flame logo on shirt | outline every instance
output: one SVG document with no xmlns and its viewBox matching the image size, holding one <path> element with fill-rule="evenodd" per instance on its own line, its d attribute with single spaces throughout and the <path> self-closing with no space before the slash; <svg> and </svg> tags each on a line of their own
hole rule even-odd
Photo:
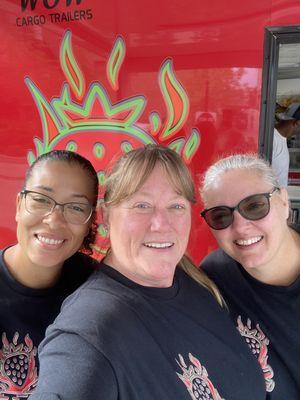
<svg viewBox="0 0 300 400">
<path fill-rule="evenodd" d="M 274 374 L 272 367 L 268 363 L 268 350 L 269 340 L 261 329 L 258 323 L 255 328 L 251 328 L 251 320 L 247 318 L 247 323 L 245 326 L 242 321 L 241 316 L 239 316 L 237 320 L 238 325 L 237 327 L 242 337 L 244 337 L 246 342 L 250 348 L 252 352 L 257 358 L 260 365 L 263 371 L 266 387 L 266 392 L 273 392 L 275 385 L 275 381 L 273 380 Z"/>
<path fill-rule="evenodd" d="M 27 334 L 24 339 L 24 343 L 18 343 L 19 335 L 18 331 L 15 333 L 13 338 L 12 343 L 8 342 L 5 331 L 2 335 L 2 348 L 0 351 L 0 399 L 7 400 L 12 399 L 26 398 L 30 395 L 37 384 L 38 379 L 37 368 L 35 358 L 37 354 L 37 350 L 29 336 Z"/>
<path fill-rule="evenodd" d="M 199 360 L 189 353 L 189 359 L 191 363 L 188 367 L 180 353 L 179 355 L 179 361 L 176 361 L 182 370 L 183 374 L 177 373 L 178 376 L 182 381 L 185 385 L 190 395 L 193 400 L 223 400 L 216 389 L 211 381 L 208 376 L 208 373 L 205 367 L 201 364 Z"/>
</svg>

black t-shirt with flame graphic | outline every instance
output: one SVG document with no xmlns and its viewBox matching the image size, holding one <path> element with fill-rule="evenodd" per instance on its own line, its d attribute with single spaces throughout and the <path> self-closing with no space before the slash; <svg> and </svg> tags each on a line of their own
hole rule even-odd
<svg viewBox="0 0 300 400">
<path fill-rule="evenodd" d="M 40 347 L 40 375 L 37 387 L 30 400 L 236 400 L 265 400 L 266 393 L 262 373 L 259 366 L 233 325 L 226 310 L 221 308 L 208 290 L 199 285 L 178 268 L 172 286 L 165 288 L 147 287 L 139 285 L 108 266 L 101 264 L 99 271 L 92 275 L 84 285 L 64 302 L 61 313 L 47 331 L 46 337 Z"/>
<path fill-rule="evenodd" d="M 0 399 L 10 400 L 25 399 L 31 394 L 37 384 L 38 376 L 38 367 L 37 348 L 44 336 L 46 328 L 52 323 L 59 312 L 63 300 L 84 282 L 97 266 L 96 262 L 91 258 L 83 254 L 77 253 L 65 262 L 60 280 L 55 287 L 48 289 L 34 289 L 23 286 L 12 277 L 3 259 L 4 250 L 0 250 L 0 257 Z"/>
<path fill-rule="evenodd" d="M 295 282 L 288 286 L 273 286 L 258 281 L 248 274 L 241 265 L 222 251 L 218 249 L 206 257 L 202 263 L 202 267 L 221 290 L 230 310 L 232 318 L 238 330 L 243 337 L 253 353 L 258 359 L 263 371 L 269 399 L 276 400 L 300 400 L 300 370 L 299 366 L 300 356 L 300 319 L 299 315 L 300 303 L 300 276 Z"/>
</svg>

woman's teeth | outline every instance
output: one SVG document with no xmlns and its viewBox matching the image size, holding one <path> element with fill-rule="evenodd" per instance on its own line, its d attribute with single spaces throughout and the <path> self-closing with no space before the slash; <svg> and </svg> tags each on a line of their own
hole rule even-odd
<svg viewBox="0 0 300 400">
<path fill-rule="evenodd" d="M 259 237 L 254 237 L 246 240 L 238 239 L 240 240 L 235 240 L 235 243 L 240 246 L 248 246 L 258 242 L 261 240 L 262 240 L 263 236 L 257 236 Z"/>
<path fill-rule="evenodd" d="M 38 235 L 37 236 L 38 240 L 46 244 L 54 245 L 58 245 L 62 243 L 63 243 L 64 240 L 60 239 L 59 240 L 57 239 L 52 239 L 48 238 Z"/>
<path fill-rule="evenodd" d="M 159 249 L 164 248 L 168 248 L 174 245 L 172 244 L 174 243 L 169 242 L 161 243 L 150 242 L 152 243 L 144 243 L 145 246 L 149 248 L 155 248 Z"/>
</svg>

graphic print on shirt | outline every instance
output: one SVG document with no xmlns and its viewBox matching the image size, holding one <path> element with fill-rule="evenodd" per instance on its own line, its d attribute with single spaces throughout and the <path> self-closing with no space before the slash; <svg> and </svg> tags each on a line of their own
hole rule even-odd
<svg viewBox="0 0 300 400">
<path fill-rule="evenodd" d="M 199 360 L 189 353 L 189 359 L 191 363 L 188 367 L 180 353 L 179 356 L 179 361 L 175 360 L 180 367 L 183 373 L 176 373 L 186 386 L 188 391 L 190 395 L 193 400 L 225 400 L 219 394 L 208 377 L 207 371 L 204 366 L 202 366 Z"/>
<path fill-rule="evenodd" d="M 35 359 L 37 352 L 37 348 L 33 346 L 33 343 L 28 334 L 24 337 L 24 343 L 18 343 L 19 335 L 18 331 L 15 333 L 13 338 L 12 343 L 8 342 L 5 331 L 2 335 L 2 347 L 0 351 L 0 399 L 11 400 L 27 399 L 37 384 L 38 377 Z"/>
<path fill-rule="evenodd" d="M 241 316 L 238 316 L 237 321 L 237 327 L 242 337 L 244 337 L 246 342 L 250 348 L 252 352 L 258 359 L 260 365 L 263 371 L 264 376 L 266 385 L 266 392 L 272 392 L 275 386 L 275 382 L 272 378 L 274 377 L 274 373 L 272 367 L 267 363 L 268 359 L 268 350 L 269 340 L 261 329 L 258 323 L 256 327 L 252 329 L 251 324 L 252 324 L 250 319 L 247 319 L 247 325 L 244 325 L 242 321 Z"/>
</svg>

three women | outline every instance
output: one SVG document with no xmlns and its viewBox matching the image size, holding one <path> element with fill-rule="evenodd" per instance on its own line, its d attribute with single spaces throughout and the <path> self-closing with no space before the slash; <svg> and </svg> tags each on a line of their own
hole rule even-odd
<svg viewBox="0 0 300 400">
<path fill-rule="evenodd" d="M 178 155 L 170 149 L 159 146 L 147 146 L 124 155 L 117 163 L 106 180 L 106 191 L 103 204 L 103 216 L 110 239 L 110 249 L 99 270 L 74 294 L 64 304 L 61 313 L 52 326 L 48 329 L 47 336 L 40 348 L 41 370 L 39 384 L 31 400 L 80 400 L 87 398 L 111 400 L 190 399 L 236 400 L 265 399 L 264 381 L 259 367 L 220 304 L 219 291 L 203 272 L 197 270 L 185 255 L 191 224 L 191 206 L 195 199 L 193 182 L 186 167 Z M 188 275 L 197 276 L 200 285 Z"/>
</svg>

